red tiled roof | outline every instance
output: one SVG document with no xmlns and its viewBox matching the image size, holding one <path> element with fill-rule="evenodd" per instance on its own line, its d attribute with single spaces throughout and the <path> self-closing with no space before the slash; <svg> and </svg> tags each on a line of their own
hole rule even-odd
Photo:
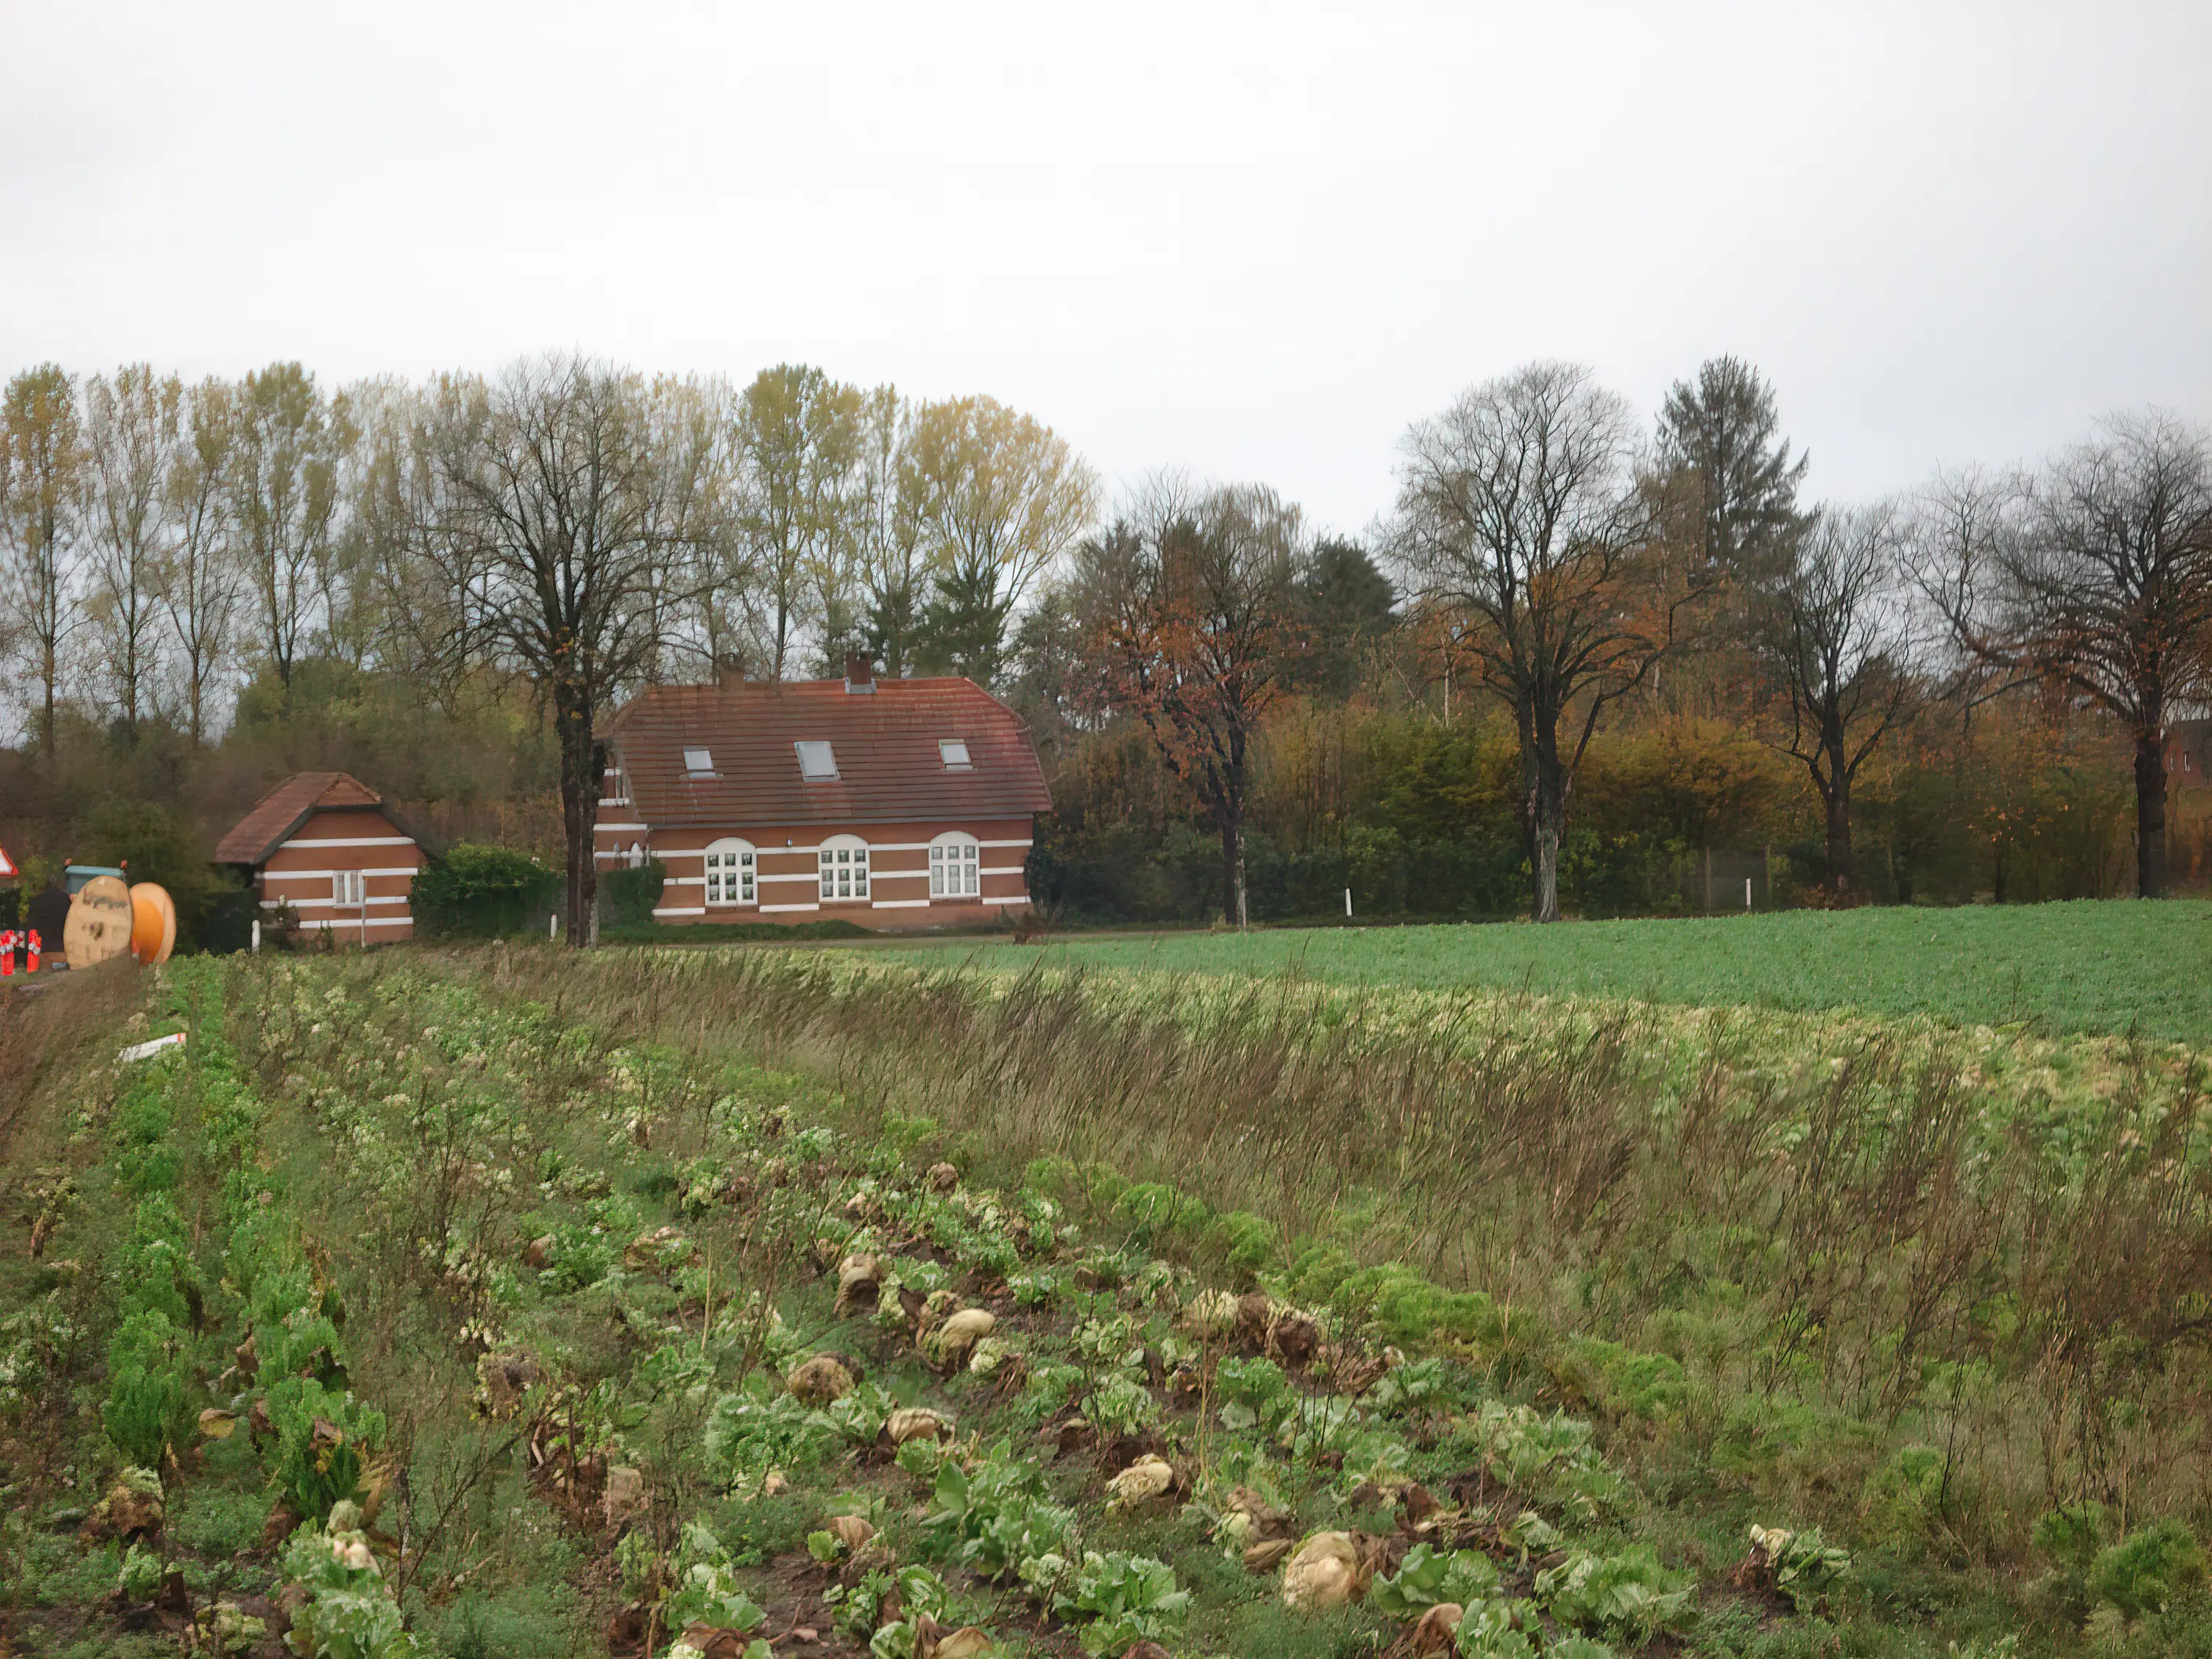
<svg viewBox="0 0 2212 1659">
<path fill-rule="evenodd" d="M 1021 817 L 1051 810 L 1042 771 L 1018 718 L 1006 706 L 965 678 L 877 680 L 873 693 L 852 693 L 842 680 L 648 688 L 616 714 L 605 728 L 640 820 L 655 827 L 681 824 L 787 824 Z M 830 743 L 838 775 L 833 781 L 803 782 L 794 744 L 801 740 Z M 949 738 L 965 741 L 972 765 L 963 771 L 946 768 L 938 744 Z M 682 751 L 688 747 L 708 749 L 715 775 L 690 778 Z"/>
<path fill-rule="evenodd" d="M 297 773 L 272 789 L 218 842 L 214 861 L 220 864 L 258 866 L 264 862 L 315 811 L 381 807 L 381 797 L 349 775 L 338 771 Z"/>
</svg>

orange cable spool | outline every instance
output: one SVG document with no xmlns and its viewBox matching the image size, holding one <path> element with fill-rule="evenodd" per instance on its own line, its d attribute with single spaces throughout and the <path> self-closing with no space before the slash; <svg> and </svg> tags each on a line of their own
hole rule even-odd
<svg viewBox="0 0 2212 1659">
<path fill-rule="evenodd" d="M 153 966 L 167 960 L 174 947 L 177 933 L 176 910 L 170 895 L 158 884 L 145 882 L 133 884 L 129 890 L 133 918 L 130 945 L 131 951 L 142 965 Z"/>
</svg>

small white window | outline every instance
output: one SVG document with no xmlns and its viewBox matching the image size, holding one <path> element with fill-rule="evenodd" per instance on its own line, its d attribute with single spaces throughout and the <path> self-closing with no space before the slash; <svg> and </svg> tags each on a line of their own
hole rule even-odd
<svg viewBox="0 0 2212 1659">
<path fill-rule="evenodd" d="M 939 745 L 944 766 L 948 769 L 969 769 L 972 764 L 968 747 L 964 740 L 957 738 L 940 739 Z"/>
<path fill-rule="evenodd" d="M 857 837 L 842 835 L 823 843 L 819 849 L 819 896 L 823 902 L 861 901 L 869 899 L 869 848 Z"/>
<path fill-rule="evenodd" d="M 751 843 L 727 837 L 710 844 L 704 854 L 705 903 L 709 906 L 750 905 L 756 902 L 757 853 Z"/>
<path fill-rule="evenodd" d="M 714 769 L 710 750 L 705 748 L 687 748 L 683 752 L 687 775 L 695 777 L 713 775 Z"/>
<path fill-rule="evenodd" d="M 838 775 L 831 744 L 826 741 L 798 741 L 794 744 L 803 780 L 810 781 L 836 781 Z"/>
<path fill-rule="evenodd" d="M 344 907 L 360 907 L 364 904 L 365 885 L 363 872 L 356 870 L 335 872 L 332 875 L 333 904 Z"/>
<path fill-rule="evenodd" d="M 980 843 L 973 837 L 953 831 L 938 837 L 930 847 L 930 891 L 932 899 L 975 898 L 980 896 Z"/>
</svg>

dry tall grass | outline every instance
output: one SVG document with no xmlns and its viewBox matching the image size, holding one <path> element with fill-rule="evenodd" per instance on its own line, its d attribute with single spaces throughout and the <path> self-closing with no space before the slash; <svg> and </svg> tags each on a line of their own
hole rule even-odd
<svg viewBox="0 0 2212 1659">
<path fill-rule="evenodd" d="M 1639 1426 L 1655 1458 L 1674 1451 L 1737 1469 L 1757 1489 L 1977 1554 L 2014 1555 L 2038 1511 L 2092 1496 L 2135 1518 L 2212 1507 L 2212 1454 L 2200 1430 L 2212 1405 L 2212 1193 L 2198 1078 L 2157 1078 L 2145 1061 L 2094 1114 L 2049 1115 L 1973 1085 L 1940 1047 L 1869 1040 L 1793 1085 L 1745 1064 L 1740 1034 L 1717 1015 L 1688 1081 L 1668 1077 L 1649 1015 L 1629 1009 L 1551 1030 L 1499 1000 L 1468 997 L 1446 1017 L 1413 1026 L 1357 996 L 1298 982 L 1147 981 L 1140 994 L 1072 972 L 1004 977 L 789 952 L 572 954 L 507 948 L 445 960 L 621 1038 L 811 1073 L 834 1084 L 860 1129 L 891 1112 L 936 1118 L 1006 1176 L 1038 1156 L 1098 1163 L 1268 1218 L 1285 1243 L 1328 1239 L 1366 1261 L 1399 1261 L 1512 1310 L 1522 1375 L 1553 1370 L 1585 1336 L 1672 1355 L 1691 1380 L 1687 1405 Z"/>
</svg>

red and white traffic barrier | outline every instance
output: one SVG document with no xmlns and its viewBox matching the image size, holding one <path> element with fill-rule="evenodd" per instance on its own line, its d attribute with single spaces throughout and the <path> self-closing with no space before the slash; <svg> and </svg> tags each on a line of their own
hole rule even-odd
<svg viewBox="0 0 2212 1659">
<path fill-rule="evenodd" d="M 26 972 L 34 974 L 40 969 L 42 943 L 40 933 L 35 928 L 27 931 L 27 960 Z"/>
<path fill-rule="evenodd" d="M 0 977 L 11 976 L 15 974 L 15 954 L 17 947 L 17 936 L 14 929 L 0 930 Z"/>
</svg>

